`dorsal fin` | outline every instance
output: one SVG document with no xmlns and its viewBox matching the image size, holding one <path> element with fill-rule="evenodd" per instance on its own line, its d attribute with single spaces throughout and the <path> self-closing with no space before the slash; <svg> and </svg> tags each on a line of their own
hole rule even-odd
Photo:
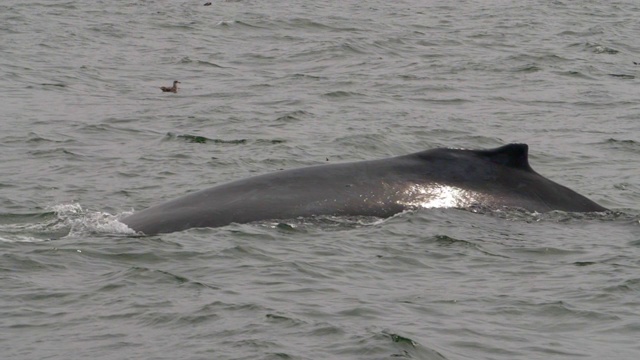
<svg viewBox="0 0 640 360">
<path fill-rule="evenodd" d="M 479 155 L 487 159 L 492 162 L 509 167 L 529 171 L 533 171 L 528 162 L 528 144 L 517 144 L 508 144 L 497 148 L 485 150 L 480 150 L 474 151 Z"/>
</svg>

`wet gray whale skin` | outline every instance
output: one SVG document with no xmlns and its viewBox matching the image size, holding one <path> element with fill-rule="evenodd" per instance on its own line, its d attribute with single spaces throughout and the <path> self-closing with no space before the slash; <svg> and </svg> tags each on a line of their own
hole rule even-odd
<svg viewBox="0 0 640 360">
<path fill-rule="evenodd" d="M 466 208 L 473 206 L 493 208 L 512 207 L 538 212 L 557 210 L 572 212 L 599 212 L 607 209 L 579 194 L 536 173 L 530 166 L 528 160 L 528 146 L 524 144 L 509 144 L 495 149 L 481 150 L 466 150 L 439 148 L 401 156 L 378 160 L 322 165 L 279 171 L 223 184 L 186 195 L 132 214 L 120 220 L 134 231 L 149 235 L 172 232 L 199 227 L 217 227 L 235 223 L 245 223 L 262 220 L 334 215 L 389 217 L 402 211 L 427 207 L 445 207 Z"/>
</svg>

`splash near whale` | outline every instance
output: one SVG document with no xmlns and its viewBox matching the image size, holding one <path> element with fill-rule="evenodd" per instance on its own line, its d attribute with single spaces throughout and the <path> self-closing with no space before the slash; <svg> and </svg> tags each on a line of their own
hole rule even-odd
<svg viewBox="0 0 640 360">
<path fill-rule="evenodd" d="M 439 148 L 385 159 L 315 166 L 279 171 L 223 184 L 186 195 L 132 214 L 120 220 L 134 231 L 148 235 L 173 232 L 198 227 L 217 227 L 235 223 L 247 223 L 262 220 L 320 216 L 324 215 L 389 217 L 403 211 L 424 208 L 466 208 L 480 206 L 492 209 L 517 208 L 533 212 L 545 212 L 556 210 L 571 212 L 601 212 L 607 209 L 572 190 L 550 180 L 535 172 L 528 163 L 528 146 L 524 144 L 509 144 L 495 149 L 481 150 L 468 150 Z"/>
</svg>

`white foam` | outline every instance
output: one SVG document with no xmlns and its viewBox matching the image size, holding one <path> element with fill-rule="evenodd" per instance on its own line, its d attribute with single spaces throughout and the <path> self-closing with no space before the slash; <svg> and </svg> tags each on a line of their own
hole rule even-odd
<svg viewBox="0 0 640 360">
<path fill-rule="evenodd" d="M 69 218 L 67 222 L 70 226 L 70 230 L 67 237 L 77 237 L 89 234 L 135 234 L 135 232 L 126 225 L 118 220 L 132 212 L 124 212 L 120 214 L 113 215 L 109 213 L 96 211 L 94 212 L 84 212 L 77 217 Z"/>
<path fill-rule="evenodd" d="M 37 242 L 45 241 L 46 239 L 39 238 L 27 235 L 13 234 L 9 235 L 11 236 L 5 235 L 0 235 L 0 242 Z"/>
<path fill-rule="evenodd" d="M 54 216 L 44 216 L 41 221 L 0 224 L 0 242 L 37 242 L 66 237 L 80 237 L 92 234 L 121 234 L 130 235 L 136 233 L 123 223 L 118 220 L 132 213 L 132 211 L 124 212 L 115 215 L 105 212 L 84 210 L 79 203 L 67 203 L 50 206 L 47 210 L 53 212 Z"/>
</svg>

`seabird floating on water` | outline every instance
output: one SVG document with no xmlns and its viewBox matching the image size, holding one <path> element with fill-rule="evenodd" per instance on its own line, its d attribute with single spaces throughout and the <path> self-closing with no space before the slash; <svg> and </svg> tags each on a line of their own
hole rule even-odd
<svg viewBox="0 0 640 360">
<path fill-rule="evenodd" d="M 175 80 L 172 87 L 166 87 L 164 86 L 159 88 L 164 92 L 170 92 L 177 93 L 177 84 L 180 83 L 179 81 Z"/>
</svg>

